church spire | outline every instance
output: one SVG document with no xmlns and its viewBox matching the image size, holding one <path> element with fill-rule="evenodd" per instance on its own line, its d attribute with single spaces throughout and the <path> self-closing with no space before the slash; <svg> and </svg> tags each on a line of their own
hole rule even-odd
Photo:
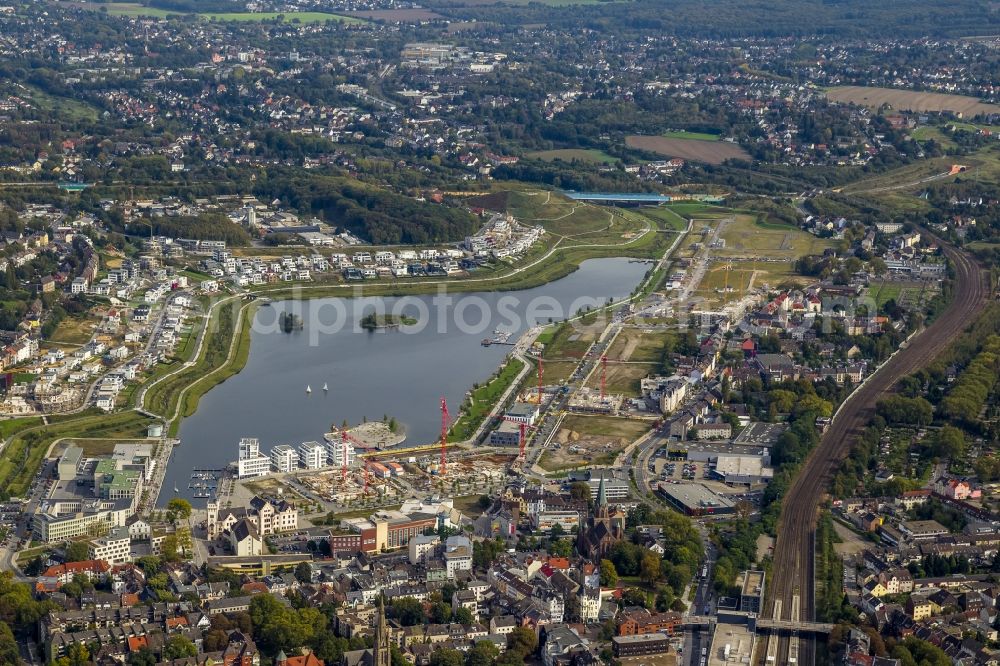
<svg viewBox="0 0 1000 666">
<path fill-rule="evenodd" d="M 598 507 L 604 508 L 608 505 L 607 499 L 607 495 L 605 485 L 605 478 L 603 474 L 602 475 L 599 484 L 597 502 Z"/>
<path fill-rule="evenodd" d="M 391 654 L 389 632 L 386 617 L 384 599 L 380 594 L 378 606 L 376 624 L 374 631 L 373 659 L 373 666 L 391 666 Z"/>
</svg>

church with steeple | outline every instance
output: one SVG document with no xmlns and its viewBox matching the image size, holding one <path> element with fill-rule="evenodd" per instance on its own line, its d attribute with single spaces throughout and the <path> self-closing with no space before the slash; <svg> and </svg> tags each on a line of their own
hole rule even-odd
<svg viewBox="0 0 1000 666">
<path fill-rule="evenodd" d="M 373 630 L 373 647 L 368 649 L 346 652 L 342 656 L 341 666 L 391 666 L 392 661 L 391 654 L 391 644 L 390 631 L 386 619 L 384 600 L 380 598 L 378 604 L 376 620 Z"/>
<path fill-rule="evenodd" d="M 577 543 L 577 549 L 580 554 L 596 563 L 605 558 L 614 545 L 625 537 L 625 514 L 619 507 L 611 508 L 608 503 L 604 478 L 602 477 L 599 484 L 598 493 L 596 504 L 584 528 L 580 530 Z"/>
</svg>

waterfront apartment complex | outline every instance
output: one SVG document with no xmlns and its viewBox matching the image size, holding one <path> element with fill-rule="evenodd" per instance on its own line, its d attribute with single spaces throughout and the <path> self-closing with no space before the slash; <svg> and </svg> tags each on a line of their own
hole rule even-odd
<svg viewBox="0 0 1000 666">
<path fill-rule="evenodd" d="M 299 445 L 299 459 L 302 466 L 307 469 L 319 469 L 326 466 L 326 460 L 327 456 L 325 448 L 316 441 L 308 441 Z"/>
<path fill-rule="evenodd" d="M 298 468 L 299 462 L 299 452 L 287 444 L 279 444 L 272 449 L 270 457 L 272 462 L 273 469 L 278 472 L 283 472 L 285 473 L 294 471 Z"/>
<path fill-rule="evenodd" d="M 271 459 L 267 456 L 260 453 L 260 444 L 258 438 L 242 438 L 239 443 L 239 456 L 237 462 L 237 476 L 241 479 L 263 476 L 269 473 L 271 468 Z"/>
</svg>

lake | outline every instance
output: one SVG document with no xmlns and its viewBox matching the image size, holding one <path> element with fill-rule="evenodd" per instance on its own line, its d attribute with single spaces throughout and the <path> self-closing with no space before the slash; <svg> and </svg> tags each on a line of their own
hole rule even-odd
<svg viewBox="0 0 1000 666">
<path fill-rule="evenodd" d="M 512 332 L 511 342 L 531 325 L 572 316 L 579 308 L 629 296 L 651 265 L 619 258 L 587 260 L 569 276 L 536 288 L 509 292 L 478 292 L 370 299 L 327 298 L 302 301 L 282 301 L 258 308 L 252 332 L 250 353 L 245 369 L 202 396 L 197 412 L 182 422 L 179 433 L 181 445 L 175 448 L 159 500 L 162 506 L 174 495 L 170 490 L 176 485 L 183 497 L 193 499 L 187 488 L 193 468 L 221 468 L 236 458 L 240 437 L 258 437 L 263 452 L 282 442 L 296 447 L 303 441 L 318 440 L 335 425 L 393 417 L 406 428 L 407 445 L 432 443 L 440 433 L 440 396 L 445 396 L 455 418 L 465 395 L 474 383 L 489 379 L 510 349 L 505 345 L 481 346 L 481 341 L 499 329 Z M 359 320 L 376 306 L 416 317 L 418 324 L 398 330 L 363 331 Z M 303 329 L 284 334 L 277 323 L 281 312 L 297 313 L 303 320 Z"/>
</svg>

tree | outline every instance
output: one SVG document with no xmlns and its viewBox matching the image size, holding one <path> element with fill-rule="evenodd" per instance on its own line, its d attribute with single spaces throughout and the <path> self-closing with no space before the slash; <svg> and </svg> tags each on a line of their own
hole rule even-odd
<svg viewBox="0 0 1000 666">
<path fill-rule="evenodd" d="M 492 666 L 500 653 L 496 646 L 492 642 L 483 640 L 476 643 L 474 647 L 468 652 L 465 662 L 465 666 Z"/>
<path fill-rule="evenodd" d="M 64 551 L 66 562 L 79 562 L 89 559 L 89 550 L 87 542 L 77 541 L 68 544 Z"/>
<path fill-rule="evenodd" d="M 551 542 L 548 549 L 551 554 L 557 557 L 569 558 L 572 554 L 573 548 L 573 542 L 569 539 L 559 539 Z"/>
<path fill-rule="evenodd" d="M 965 438 L 963 432 L 959 429 L 950 425 L 943 425 L 933 437 L 931 442 L 930 451 L 934 457 L 955 459 L 960 457 L 963 453 L 965 449 Z"/>
<path fill-rule="evenodd" d="M 640 570 L 639 575 L 641 580 L 651 585 L 661 578 L 662 573 L 661 570 L 661 559 L 654 551 L 649 551 L 643 554 L 640 563 Z"/>
<path fill-rule="evenodd" d="M 449 648 L 441 648 L 436 650 L 431 654 L 430 663 L 431 666 L 464 666 L 465 662 L 462 653 L 455 649 Z"/>
<path fill-rule="evenodd" d="M 227 632 L 221 629 L 213 628 L 205 632 L 203 639 L 203 647 L 206 652 L 222 651 L 228 644 L 228 636 Z"/>
<path fill-rule="evenodd" d="M 89 650 L 85 644 L 77 642 L 69 644 L 65 657 L 67 666 L 86 666 L 90 661 L 90 655 Z"/>
<path fill-rule="evenodd" d="M 198 650 L 194 643 L 183 636 L 174 636 L 169 639 L 163 647 L 162 656 L 163 660 L 177 659 L 197 656 Z"/>
<path fill-rule="evenodd" d="M 646 591 L 639 588 L 627 588 L 622 595 L 622 602 L 624 606 L 634 606 L 649 607 L 649 596 Z"/>
<path fill-rule="evenodd" d="M 399 621 L 402 626 L 412 626 L 424 623 L 425 617 L 422 604 L 416 599 L 412 597 L 403 597 L 395 600 L 388 606 L 387 613 L 388 616 Z"/>
<path fill-rule="evenodd" d="M 517 654 L 523 659 L 525 657 L 534 653 L 538 646 L 538 639 L 534 631 L 528 627 L 522 626 L 513 628 L 515 629 L 508 634 L 508 650 Z"/>
<path fill-rule="evenodd" d="M 471 625 L 475 623 L 475 619 L 471 610 L 465 607 L 460 607 L 454 611 L 452 618 L 454 622 L 465 625 Z"/>
<path fill-rule="evenodd" d="M 600 563 L 600 584 L 604 587 L 616 587 L 618 580 L 618 574 L 614 564 L 610 560 L 602 559 Z"/>
<path fill-rule="evenodd" d="M 296 566 L 294 573 L 295 577 L 300 583 L 307 584 L 312 582 L 312 568 L 308 562 L 302 562 Z"/>
<path fill-rule="evenodd" d="M 931 424 L 933 416 L 933 409 L 930 403 L 922 397 L 912 398 L 907 398 L 900 396 L 890 396 L 876 402 L 876 412 L 891 424 L 914 425 L 922 426 Z"/>
<path fill-rule="evenodd" d="M 440 601 L 430 604 L 429 615 L 429 621 L 435 624 L 442 624 L 450 622 L 452 618 L 452 610 L 450 605 Z"/>
<path fill-rule="evenodd" d="M 168 503 L 166 508 L 167 516 L 170 521 L 175 523 L 179 520 L 186 520 L 191 516 L 192 510 L 192 506 L 186 499 L 177 497 L 171 499 Z"/>
<path fill-rule="evenodd" d="M 579 501 L 589 501 L 591 498 L 591 489 L 588 483 L 581 481 L 575 481 L 570 486 L 570 495 L 572 499 Z"/>
<path fill-rule="evenodd" d="M 167 534 L 162 540 L 160 545 L 161 555 L 163 559 L 170 562 L 177 561 L 180 559 L 178 544 L 178 538 L 176 534 Z"/>
<path fill-rule="evenodd" d="M 523 666 L 524 660 L 522 656 L 514 652 L 508 650 L 498 656 L 494 662 L 495 666 Z"/>
<path fill-rule="evenodd" d="M 5 622 L 0 622 L 0 663 L 9 664 L 15 664 L 19 663 L 19 648 L 10 626 Z"/>
</svg>

